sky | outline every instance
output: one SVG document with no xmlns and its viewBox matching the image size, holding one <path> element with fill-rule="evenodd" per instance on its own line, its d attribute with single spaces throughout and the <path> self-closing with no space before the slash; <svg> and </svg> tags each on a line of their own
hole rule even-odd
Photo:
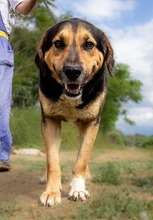
<svg viewBox="0 0 153 220">
<path fill-rule="evenodd" d="M 125 104 L 124 108 L 126 108 L 128 112 L 128 117 L 135 122 L 134 126 L 127 125 L 121 117 L 119 119 L 116 124 L 117 129 L 127 135 L 136 134 L 153 135 L 153 1 L 151 0 L 78 0 L 56 0 L 55 4 L 58 8 L 53 9 L 56 15 L 60 15 L 70 11 L 74 17 L 84 18 L 98 27 L 105 32 L 109 39 L 113 47 L 115 54 L 115 59 L 117 63 L 123 63 L 127 64 L 130 68 L 132 78 L 140 80 L 143 84 L 142 90 L 143 100 L 138 104 L 130 102 Z"/>
</svg>

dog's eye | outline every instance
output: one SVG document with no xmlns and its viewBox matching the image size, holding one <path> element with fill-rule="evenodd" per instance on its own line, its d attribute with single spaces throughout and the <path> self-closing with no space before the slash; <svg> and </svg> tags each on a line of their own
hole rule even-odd
<svg viewBox="0 0 153 220">
<path fill-rule="evenodd" d="M 95 47 L 93 46 L 95 46 L 93 42 L 92 42 L 89 41 L 85 42 L 84 46 L 83 44 L 84 49 L 88 50 L 92 50 L 91 49 Z"/>
<path fill-rule="evenodd" d="M 55 47 L 59 49 L 63 49 L 65 45 L 63 41 L 61 40 L 56 40 L 54 43 Z"/>
</svg>

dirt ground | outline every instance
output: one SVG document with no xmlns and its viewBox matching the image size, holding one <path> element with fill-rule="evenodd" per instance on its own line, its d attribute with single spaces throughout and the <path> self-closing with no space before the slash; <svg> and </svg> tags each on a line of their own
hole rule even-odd
<svg viewBox="0 0 153 220">
<path fill-rule="evenodd" d="M 24 167 L 24 162 L 22 165 L 22 160 L 28 163 L 40 162 L 45 164 L 45 158 L 42 156 L 16 155 L 12 154 L 11 157 L 12 169 L 10 172 L 0 173 L 0 220 L 4 220 L 9 219 L 13 220 L 32 219 L 53 219 L 73 219 L 71 215 L 73 207 L 78 207 L 82 204 L 67 200 L 67 196 L 69 189 L 69 181 L 64 181 L 63 185 L 62 198 L 62 205 L 55 208 L 45 208 L 39 205 L 39 197 L 44 190 L 46 186 L 39 184 L 39 179 L 43 172 L 39 170 L 33 171 L 28 171 L 26 167 Z M 91 156 L 91 161 L 100 163 L 108 161 L 130 160 L 139 159 L 144 159 L 149 157 L 149 153 L 145 153 L 134 149 L 130 149 L 125 151 L 123 150 L 111 151 L 107 151 L 99 154 L 93 152 Z M 61 162 L 62 164 L 70 162 L 71 166 L 75 162 L 76 152 L 63 152 L 60 154 Z M 89 185 L 90 191 L 93 196 L 92 199 L 94 199 L 94 194 L 98 193 L 99 188 L 89 181 Z M 68 180 L 71 178 L 71 173 L 65 175 Z M 67 214 L 68 213 L 67 218 L 63 218 L 62 216 Z"/>
</svg>

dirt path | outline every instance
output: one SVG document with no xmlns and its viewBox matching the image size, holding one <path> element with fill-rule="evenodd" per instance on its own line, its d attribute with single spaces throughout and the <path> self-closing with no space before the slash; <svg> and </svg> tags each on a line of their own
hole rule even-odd
<svg viewBox="0 0 153 220">
<path fill-rule="evenodd" d="M 45 187 L 39 184 L 39 179 L 42 174 L 43 173 L 39 171 L 33 172 L 27 172 L 25 169 L 24 164 L 22 164 L 22 160 L 27 161 L 27 163 L 33 161 L 37 162 L 38 161 L 44 161 L 44 167 L 45 165 L 45 158 L 41 156 L 17 155 L 11 155 L 12 169 L 10 172 L 2 173 L 0 173 L 0 199 L 4 200 L 10 197 L 10 194 L 12 197 L 17 196 L 23 196 L 28 197 L 32 199 L 38 199 L 38 196 L 40 193 L 44 188 Z M 144 152 L 133 148 L 125 151 L 124 150 L 105 151 L 101 153 L 97 153 L 99 154 L 93 152 L 91 156 L 91 162 L 96 162 L 100 163 L 110 161 L 131 160 L 141 159 L 145 159 L 149 157 L 150 153 Z M 70 163 L 74 163 L 76 158 L 76 152 L 61 152 L 60 155 L 61 164 L 64 164 L 70 162 Z M 21 161 L 21 164 L 15 162 L 18 160 Z"/>
<path fill-rule="evenodd" d="M 5 220 L 9 219 L 14 220 L 35 219 L 33 220 L 44 219 L 50 219 L 54 220 L 67 219 L 73 219 L 70 213 L 74 207 L 74 203 L 67 200 L 67 195 L 69 188 L 69 181 L 65 181 L 63 184 L 62 202 L 61 206 L 54 209 L 45 209 L 39 205 L 38 201 L 40 194 L 44 191 L 45 186 L 39 184 L 39 178 L 42 174 L 42 171 L 36 169 L 32 172 L 27 169 L 27 165 L 30 165 L 34 163 L 40 162 L 45 164 L 45 158 L 41 156 L 33 156 L 11 155 L 12 169 L 10 172 L 0 173 L 0 220 Z M 141 151 L 134 149 L 130 149 L 125 151 L 106 151 L 99 153 L 93 152 L 91 156 L 91 161 L 94 162 L 100 163 L 108 161 L 131 160 L 140 159 L 145 159 L 150 157 L 149 153 L 145 153 Z M 63 152 L 60 155 L 62 165 L 69 162 L 72 166 L 76 158 L 76 152 Z M 92 190 L 92 187 L 94 192 L 98 191 L 98 186 L 96 186 L 92 183 L 89 183 Z M 70 217 L 63 218 L 63 212 L 68 213 Z M 66 173 L 66 178 L 69 179 L 71 175 Z M 27 161 L 26 164 L 22 164 L 22 160 Z M 48 214 L 55 217 L 47 218 Z M 77 208 L 80 204 L 75 205 Z M 55 218 L 56 215 L 59 218 Z M 73 214 L 74 216 L 75 210 Z M 19 216 L 19 218 L 16 217 Z"/>
</svg>

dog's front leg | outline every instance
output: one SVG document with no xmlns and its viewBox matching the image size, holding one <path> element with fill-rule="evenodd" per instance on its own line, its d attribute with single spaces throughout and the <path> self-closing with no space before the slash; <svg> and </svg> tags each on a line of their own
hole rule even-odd
<svg viewBox="0 0 153 220">
<path fill-rule="evenodd" d="M 44 139 L 46 147 L 47 161 L 47 183 L 45 192 L 41 195 L 40 200 L 41 204 L 45 206 L 53 206 L 59 204 L 61 201 L 61 173 L 59 163 L 59 157 L 58 152 L 59 154 L 60 139 L 61 127 L 61 123 L 60 121 L 56 121 L 49 118 L 45 118 L 42 122 L 42 132 Z"/>
<path fill-rule="evenodd" d="M 99 127 L 99 123 L 96 122 L 98 121 L 93 121 L 89 123 L 77 123 L 77 126 L 79 130 L 81 143 L 80 149 L 78 154 L 76 163 L 73 170 L 73 177 L 70 187 L 71 185 L 70 193 L 69 191 L 68 199 L 76 201 L 78 200 L 85 201 L 88 197 L 89 199 L 90 195 L 85 186 L 85 178 L 87 170 L 88 158 L 89 160 L 90 153 L 96 137 Z"/>
</svg>

